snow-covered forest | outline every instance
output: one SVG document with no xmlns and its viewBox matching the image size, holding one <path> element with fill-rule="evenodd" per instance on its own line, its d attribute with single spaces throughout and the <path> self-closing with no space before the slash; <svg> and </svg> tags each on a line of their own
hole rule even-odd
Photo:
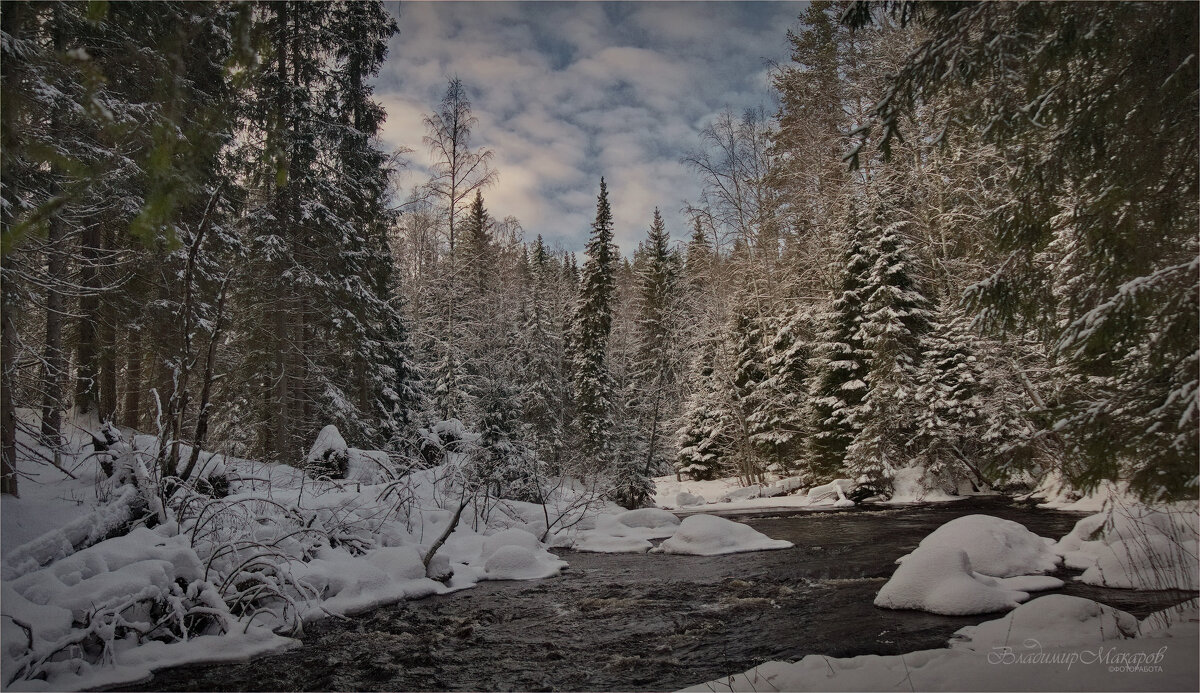
<svg viewBox="0 0 1200 693">
<path fill-rule="evenodd" d="M 547 547 L 713 554 L 793 545 L 724 519 L 679 520 L 664 510 L 772 496 L 831 507 L 1039 491 L 1062 502 L 1107 496 L 1184 512 L 1170 527 L 1195 533 L 1200 375 L 1200 170 L 1196 3 L 807 3 L 787 33 L 791 60 L 770 66 L 772 93 L 758 109 L 717 114 L 679 161 L 703 191 L 681 209 L 687 226 L 670 229 L 662 213 L 680 200 L 645 209 L 637 250 L 622 253 L 614 237 L 615 169 L 595 180 L 593 222 L 579 251 L 528 236 L 497 195 L 496 145 L 480 138 L 470 82 L 452 75 L 403 150 L 388 150 L 379 136 L 388 115 L 373 90 L 400 22 L 382 2 L 2 3 L 2 478 L 4 534 L 4 688 L 117 684 L 189 656 L 133 646 L 234 632 L 199 658 L 274 650 L 311 620 L 496 579 L 545 578 L 565 566 Z M 970 572 L 1004 610 L 1046 586 L 995 583 L 1052 571 L 1094 537 L 1095 527 L 1043 557 L 1013 572 Z M 136 564 L 161 564 L 141 596 L 68 597 L 74 584 Z M 401 176 L 418 150 L 434 161 L 427 180 Z M 925 608 L 904 591 L 889 608 Z M 1188 575 L 1156 586 L 1196 590 Z"/>
</svg>

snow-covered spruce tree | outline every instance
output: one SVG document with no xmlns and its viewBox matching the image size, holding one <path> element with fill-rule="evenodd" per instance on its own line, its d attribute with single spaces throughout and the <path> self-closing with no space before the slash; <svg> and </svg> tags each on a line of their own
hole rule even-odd
<svg viewBox="0 0 1200 693">
<path fill-rule="evenodd" d="M 569 385 L 564 368 L 563 336 L 560 325 L 555 324 L 553 300 L 554 282 L 560 271 L 558 261 L 550 254 L 539 233 L 533 248 L 526 291 L 527 306 L 521 332 L 524 343 L 520 351 L 525 358 L 521 402 L 523 419 L 530 430 L 532 443 L 540 458 L 555 473 L 561 470 L 562 455 L 566 423 L 563 396 Z"/>
<path fill-rule="evenodd" d="M 636 394 L 633 403 L 642 438 L 646 440 L 644 468 L 650 475 L 666 473 L 671 467 L 667 455 L 666 424 L 677 415 L 679 404 L 678 386 L 681 375 L 680 351 L 678 347 L 681 267 L 677 257 L 668 249 L 669 237 L 657 207 L 636 268 L 636 351 L 633 367 L 633 377 Z"/>
<path fill-rule="evenodd" d="M 785 321 L 774 329 L 764 350 L 767 378 L 760 384 L 757 405 L 750 418 L 752 442 L 767 462 L 771 470 L 782 473 L 798 468 L 803 454 L 803 445 L 809 432 L 809 373 L 813 336 L 811 332 L 814 320 L 808 308 L 801 307 L 792 311 Z"/>
<path fill-rule="evenodd" d="M 506 498 L 534 502 L 542 497 L 538 485 L 541 481 L 541 463 L 526 442 L 524 426 L 520 417 L 520 392 L 506 377 L 501 363 L 491 363 L 481 366 L 486 371 L 478 375 L 479 382 L 476 395 L 480 414 L 478 426 L 478 449 L 474 454 L 473 473 L 488 495 L 494 498 Z"/>
<path fill-rule="evenodd" d="M 926 37 L 895 74 L 890 91 L 876 108 L 885 146 L 918 104 L 959 89 L 969 95 L 947 120 L 947 137 L 957 137 L 966 128 L 1002 148 L 1013 167 L 1004 184 L 1011 203 L 981 219 L 990 236 L 995 272 L 967 294 L 987 326 L 1011 333 L 1026 329 L 1041 331 L 1077 386 L 1064 389 L 1044 436 L 1061 440 L 1070 454 L 1064 473 L 1085 490 L 1107 479 L 1127 480 L 1147 499 L 1195 498 L 1200 489 L 1194 463 L 1200 451 L 1200 418 L 1196 406 L 1195 232 L 1200 215 L 1196 192 L 1200 163 L 1200 139 L 1194 126 L 1198 113 L 1196 44 L 1200 33 L 1199 10 L 1194 3 L 1118 3 L 1094 7 L 1065 3 L 946 5 L 904 6 L 905 24 L 919 24 Z M 1067 271 L 1082 279 L 1067 296 L 1055 297 L 1050 286 L 1071 281 L 1035 260 L 1066 224 L 1073 227 L 1078 245 Z M 844 19 L 853 26 L 872 23 L 878 6 L 860 2 Z M 980 98 L 984 94 L 1005 94 L 1005 98 Z"/>
<path fill-rule="evenodd" d="M 404 437 L 395 427 L 409 420 L 414 370 L 407 362 L 399 307 L 394 301 L 385 233 L 393 220 L 384 203 L 387 195 L 387 157 L 375 148 L 383 110 L 371 100 L 368 82 L 381 63 L 396 24 L 378 3 L 344 5 L 279 2 L 256 12 L 258 36 L 274 48 L 247 88 L 248 127 L 264 136 L 247 138 L 242 145 L 254 149 L 265 138 L 263 148 L 244 157 L 251 165 L 247 177 L 256 188 L 248 212 L 262 221 L 252 227 L 250 262 L 244 268 L 235 298 L 243 320 L 237 335 L 244 349 L 245 410 L 240 418 L 256 435 L 251 453 L 293 462 L 324 424 L 335 423 L 359 445 L 378 445 Z"/>
<path fill-rule="evenodd" d="M 989 440 L 988 414 L 994 393 L 989 374 L 978 356 L 977 337 L 971 332 L 966 318 L 953 316 L 937 320 L 924 340 L 916 400 L 918 405 L 915 435 L 910 446 L 914 462 L 924 466 L 931 480 L 956 489 L 960 480 L 968 481 L 979 489 L 991 483 L 986 471 L 991 454 L 1001 449 L 1005 441 Z"/>
<path fill-rule="evenodd" d="M 720 395 L 719 386 L 714 371 L 713 347 L 709 345 L 696 358 L 689 395 L 684 404 L 676 437 L 677 453 L 674 466 L 678 477 L 686 474 L 689 479 L 711 480 L 732 472 L 731 443 L 727 434 L 730 424 L 725 401 Z"/>
<path fill-rule="evenodd" d="M 863 308 L 863 319 L 859 328 L 859 337 L 869 356 L 866 395 L 863 400 L 863 425 L 847 450 L 846 465 L 848 471 L 877 490 L 886 492 L 894 469 L 907 465 L 911 457 L 910 442 L 915 433 L 921 404 L 917 398 L 924 337 L 930 332 L 932 314 L 930 302 L 914 278 L 914 260 L 908 249 L 907 223 L 899 222 L 888 225 L 878 234 L 874 264 L 868 276 L 865 292 L 868 296 Z"/>
<path fill-rule="evenodd" d="M 861 328 L 865 318 L 865 305 L 870 296 L 869 284 L 870 274 L 875 264 L 875 233 L 859 225 L 854 227 L 843 259 L 841 290 L 822 319 L 824 329 L 815 345 L 812 366 L 814 374 L 811 404 L 814 430 L 810 438 L 806 464 L 808 471 L 818 479 L 831 478 L 843 469 L 846 451 L 863 427 L 863 402 L 867 393 L 868 351 L 864 345 Z"/>
<path fill-rule="evenodd" d="M 595 470 L 604 469 L 610 460 L 612 415 L 615 402 L 614 386 L 606 359 L 616 296 L 616 273 L 619 260 L 617 247 L 613 241 L 613 224 L 605 180 L 601 178 L 595 219 L 586 249 L 587 260 L 582 270 L 581 287 L 575 315 L 573 350 L 576 413 L 586 465 Z"/>
</svg>

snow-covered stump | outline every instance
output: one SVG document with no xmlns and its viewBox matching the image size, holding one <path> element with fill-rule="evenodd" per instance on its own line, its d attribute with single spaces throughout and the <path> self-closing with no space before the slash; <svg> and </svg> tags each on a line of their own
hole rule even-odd
<svg viewBox="0 0 1200 693">
<path fill-rule="evenodd" d="M 331 424 L 324 427 L 319 433 L 317 438 L 305 459 L 305 470 L 314 477 L 324 476 L 333 479 L 345 479 L 349 470 L 349 448 L 336 426 Z"/>
</svg>

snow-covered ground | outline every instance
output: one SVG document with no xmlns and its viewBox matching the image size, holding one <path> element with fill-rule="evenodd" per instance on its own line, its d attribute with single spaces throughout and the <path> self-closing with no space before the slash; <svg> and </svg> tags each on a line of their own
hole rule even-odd
<svg viewBox="0 0 1200 693">
<path fill-rule="evenodd" d="M 145 680 L 154 669 L 186 663 L 239 660 L 295 646 L 306 623 L 361 612 L 387 603 L 469 588 L 484 580 L 534 580 L 556 576 L 568 564 L 547 550 L 551 546 L 597 551 L 648 552 L 654 539 L 676 540 L 666 551 L 707 554 L 785 548 L 792 544 L 773 540 L 744 525 L 719 518 L 693 517 L 683 524 L 673 513 L 658 509 L 626 510 L 600 498 L 594 487 L 572 480 L 549 480 L 546 505 L 463 494 L 465 456 L 451 453 L 445 465 L 401 474 L 384 453 L 350 449 L 333 427 L 324 429 L 307 462 L 344 464 L 347 479 L 315 478 L 296 468 L 201 452 L 199 479 L 228 479 L 228 495 L 216 499 L 185 486 L 167 495 L 154 474 L 157 439 L 142 434 L 116 444 L 111 455 L 92 455 L 90 433 L 73 428 L 62 471 L 47 464 L 24 463 L 20 498 L 3 496 L 1 686 L 6 690 L 73 690 Z M 117 471 L 111 478 L 101 471 L 101 462 L 111 462 Z M 423 558 L 437 546 L 427 568 Z"/>
<path fill-rule="evenodd" d="M 947 647 L 891 656 L 868 655 L 841 659 L 814 654 L 795 662 L 768 662 L 752 670 L 685 689 L 689 691 L 1084 691 L 1174 690 L 1194 691 L 1200 681 L 1198 624 L 1195 599 L 1184 607 L 1158 612 L 1139 623 L 1133 616 L 1086 599 L 1061 595 L 1047 595 L 1022 605 L 1004 617 L 958 631 Z"/>
</svg>

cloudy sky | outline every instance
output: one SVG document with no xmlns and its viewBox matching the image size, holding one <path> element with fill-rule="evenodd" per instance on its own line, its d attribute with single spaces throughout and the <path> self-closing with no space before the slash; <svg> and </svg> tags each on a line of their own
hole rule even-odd
<svg viewBox="0 0 1200 693">
<path fill-rule="evenodd" d="M 654 206 L 660 207 L 674 239 L 689 234 L 680 208 L 699 197 L 696 176 L 678 161 L 698 145 L 698 132 L 726 107 L 737 114 L 759 104 L 774 112 L 768 77 L 769 61 L 785 61 L 788 55 L 785 34 L 805 6 L 797 2 L 406 2 L 389 5 L 401 25 L 377 82 L 376 95 L 389 112 L 383 135 L 387 144 L 413 148 L 407 186 L 423 183 L 428 160 L 421 117 L 436 107 L 451 76 L 462 78 L 479 121 L 471 142 L 493 149 L 500 181 L 484 195 L 489 210 L 495 217 L 517 216 L 531 241 L 537 233 L 569 250 L 582 250 L 593 217 L 599 178 L 605 175 L 614 212 L 617 241 L 628 253 L 645 234 Z"/>
</svg>

